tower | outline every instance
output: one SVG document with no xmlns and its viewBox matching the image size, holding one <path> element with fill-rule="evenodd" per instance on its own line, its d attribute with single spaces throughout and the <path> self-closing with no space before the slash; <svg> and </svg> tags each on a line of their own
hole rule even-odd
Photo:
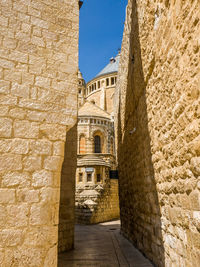
<svg viewBox="0 0 200 267">
<path fill-rule="evenodd" d="M 78 107 L 80 107 L 84 104 L 85 100 L 85 97 L 84 96 L 86 92 L 86 85 L 85 80 L 84 80 L 81 72 L 80 71 L 79 69 L 78 71 Z"/>
</svg>

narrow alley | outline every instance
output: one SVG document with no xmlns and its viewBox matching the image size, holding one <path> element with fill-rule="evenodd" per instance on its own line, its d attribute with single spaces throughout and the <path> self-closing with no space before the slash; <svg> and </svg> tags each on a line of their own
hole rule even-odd
<svg viewBox="0 0 200 267">
<path fill-rule="evenodd" d="M 75 249 L 72 251 L 60 254 L 59 257 L 59 267 L 119 267 L 149 267 L 153 266 L 138 250 L 133 247 L 133 245 L 120 234 L 120 221 L 111 221 L 111 222 L 96 224 L 98 225 L 76 225 L 75 234 Z"/>
</svg>

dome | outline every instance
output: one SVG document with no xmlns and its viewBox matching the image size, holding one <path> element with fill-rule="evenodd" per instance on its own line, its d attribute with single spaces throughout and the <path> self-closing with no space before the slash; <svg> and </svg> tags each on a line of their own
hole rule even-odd
<svg viewBox="0 0 200 267">
<path fill-rule="evenodd" d="M 97 77 L 112 73 L 117 72 L 118 72 L 119 63 L 120 57 L 120 51 L 117 56 L 114 59 L 113 56 L 110 60 L 109 64 L 98 73 L 95 78 L 97 78 Z"/>
</svg>

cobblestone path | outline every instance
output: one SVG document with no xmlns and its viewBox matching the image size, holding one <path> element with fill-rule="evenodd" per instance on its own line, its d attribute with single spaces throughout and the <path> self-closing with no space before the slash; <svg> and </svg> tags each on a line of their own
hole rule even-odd
<svg viewBox="0 0 200 267">
<path fill-rule="evenodd" d="M 151 267 L 153 266 L 138 250 L 133 247 L 133 245 L 120 234 L 120 221 L 113 221 L 111 222 L 103 223 L 96 225 L 77 225 L 75 232 L 75 249 L 69 252 L 60 254 L 58 267 Z"/>
</svg>

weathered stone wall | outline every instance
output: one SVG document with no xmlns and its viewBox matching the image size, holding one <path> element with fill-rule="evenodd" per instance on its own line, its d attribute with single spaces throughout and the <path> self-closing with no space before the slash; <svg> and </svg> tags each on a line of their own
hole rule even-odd
<svg viewBox="0 0 200 267">
<path fill-rule="evenodd" d="M 78 30 L 79 12 L 77 0 L 0 0 L 0 111 L 0 220 L 0 265 L 5 267 L 16 266 L 57 266 L 58 223 L 61 169 L 64 156 L 64 148 L 66 137 L 66 132 L 75 124 L 77 109 L 77 81 L 78 59 Z M 71 183 L 71 192 L 74 188 Z"/>
<path fill-rule="evenodd" d="M 102 222 L 109 221 L 115 219 L 119 219 L 119 201 L 118 184 L 118 180 L 113 179 L 107 180 L 105 184 L 92 186 L 88 186 L 84 189 L 77 188 L 76 193 L 76 203 L 75 214 L 77 223 L 86 224 L 94 224 Z"/>
<path fill-rule="evenodd" d="M 59 221 L 59 241 L 58 239 L 59 252 L 66 251 L 74 247 L 74 229 L 75 217 L 74 219 L 75 213 L 75 179 L 76 175 L 77 157 L 77 124 L 67 132 L 64 155 L 64 161 L 62 166 L 60 190 L 60 198 Z"/>
<path fill-rule="evenodd" d="M 119 70 L 116 100 L 118 104 L 116 112 L 116 132 L 118 143 L 118 158 L 120 181 L 120 197 L 122 232 L 149 258 L 158 266 L 199 266 L 200 258 L 200 170 L 200 74 L 199 64 L 200 60 L 200 23 L 199 16 L 200 4 L 199 0 L 191 1 L 141 1 L 129 0 L 122 47 L 121 60 Z"/>
</svg>

